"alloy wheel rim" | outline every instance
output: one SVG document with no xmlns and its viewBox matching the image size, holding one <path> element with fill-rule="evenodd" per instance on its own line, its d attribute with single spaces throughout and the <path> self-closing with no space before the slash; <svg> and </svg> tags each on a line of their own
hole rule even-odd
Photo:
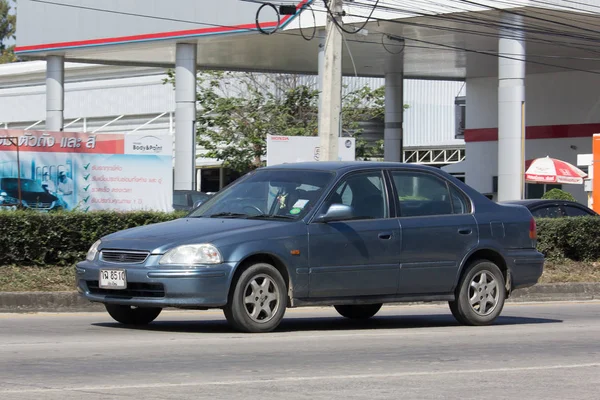
<svg viewBox="0 0 600 400">
<path fill-rule="evenodd" d="M 260 274 L 253 277 L 246 286 L 244 292 L 244 308 L 247 314 L 254 322 L 261 323 L 266 323 L 273 319 L 280 307 L 279 294 L 279 288 L 273 279 L 269 276 L 265 274 Z"/>
<path fill-rule="evenodd" d="M 486 270 L 484 270 L 477 273 L 471 280 L 469 287 L 469 303 L 473 311 L 480 316 L 487 316 L 494 312 L 498 305 L 500 293 L 498 282 L 494 274 Z"/>
</svg>

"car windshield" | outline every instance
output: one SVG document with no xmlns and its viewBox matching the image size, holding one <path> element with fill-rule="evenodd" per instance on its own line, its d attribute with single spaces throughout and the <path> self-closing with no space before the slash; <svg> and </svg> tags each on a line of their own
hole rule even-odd
<svg viewBox="0 0 600 400">
<path fill-rule="evenodd" d="M 296 220 L 301 218 L 315 206 L 325 188 L 332 181 L 334 174 L 329 172 L 304 170 L 275 170 L 266 169 L 253 172 L 244 177 L 238 182 L 218 193 L 189 215 L 189 217 L 238 218 L 255 218 L 291 220 Z"/>
<path fill-rule="evenodd" d="M 21 179 L 21 189 L 23 192 L 38 193 L 43 193 L 45 192 L 41 185 L 36 181 L 28 179 Z M 1 181 L 1 189 L 8 191 L 18 191 L 18 178 L 3 178 Z"/>
</svg>

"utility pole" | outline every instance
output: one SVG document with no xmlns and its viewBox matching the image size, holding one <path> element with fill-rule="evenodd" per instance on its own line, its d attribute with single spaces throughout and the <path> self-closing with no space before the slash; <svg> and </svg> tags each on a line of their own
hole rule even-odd
<svg viewBox="0 0 600 400">
<path fill-rule="evenodd" d="M 319 128 L 320 144 L 319 161 L 338 161 L 338 143 L 340 134 L 342 74 L 342 33 L 336 24 L 337 19 L 341 17 L 343 11 L 342 6 L 343 0 L 324 0 L 329 2 L 328 6 L 333 15 L 328 15 L 326 27 L 325 54 L 322 90 L 321 94 L 322 98 L 321 105 L 322 111 L 319 115 Z"/>
</svg>

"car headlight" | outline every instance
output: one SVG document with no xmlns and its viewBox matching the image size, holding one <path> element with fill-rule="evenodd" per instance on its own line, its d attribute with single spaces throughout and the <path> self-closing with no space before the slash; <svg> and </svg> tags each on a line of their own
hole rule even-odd
<svg viewBox="0 0 600 400">
<path fill-rule="evenodd" d="M 98 240 L 92 245 L 87 254 L 86 259 L 88 261 L 94 261 L 97 255 L 98 251 L 98 247 L 100 246 L 101 242 L 101 240 Z"/>
<path fill-rule="evenodd" d="M 220 253 L 216 247 L 210 244 L 194 244 L 190 245 L 183 245 L 172 249 L 165 253 L 160 259 L 159 264 L 164 265 L 186 265 L 209 264 L 219 264 L 223 261 Z"/>
<path fill-rule="evenodd" d="M 0 196 L 0 202 L 8 204 L 18 204 L 19 202 L 20 201 L 16 198 L 9 196 L 5 193 L 1 193 Z"/>
</svg>

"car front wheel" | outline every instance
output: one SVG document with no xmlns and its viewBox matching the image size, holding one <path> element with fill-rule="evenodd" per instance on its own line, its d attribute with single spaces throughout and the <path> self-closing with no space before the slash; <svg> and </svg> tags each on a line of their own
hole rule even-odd
<svg viewBox="0 0 600 400">
<path fill-rule="evenodd" d="M 275 329 L 283 318 L 287 304 L 287 291 L 285 282 L 279 271 L 270 264 L 262 263 L 257 263 L 244 270 L 237 280 L 234 285 L 228 304 L 224 307 L 224 313 L 227 320 L 234 329 L 244 332 L 253 333 L 269 332 Z"/>
<path fill-rule="evenodd" d="M 491 324 L 500 314 L 503 308 L 506 296 L 505 283 L 504 277 L 501 271 L 496 264 L 486 260 L 482 260 L 474 263 L 466 270 L 462 277 L 456 293 L 456 300 L 449 302 L 450 309 L 455 318 L 462 324 L 479 326 Z"/>
<path fill-rule="evenodd" d="M 141 308 L 124 305 L 105 304 L 105 308 L 111 317 L 118 322 L 128 325 L 147 325 L 156 319 L 163 309 L 159 308 Z"/>
</svg>

